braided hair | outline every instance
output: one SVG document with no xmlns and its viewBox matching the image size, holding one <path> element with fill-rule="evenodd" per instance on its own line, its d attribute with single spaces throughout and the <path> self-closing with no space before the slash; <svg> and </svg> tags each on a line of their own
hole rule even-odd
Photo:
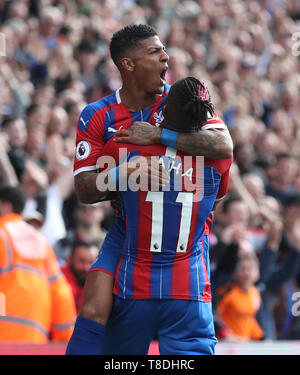
<svg viewBox="0 0 300 375">
<path fill-rule="evenodd" d="M 208 121 L 208 116 L 214 116 L 214 109 L 209 91 L 204 82 L 193 77 L 187 77 L 176 81 L 171 89 L 174 96 L 174 101 L 176 101 L 176 105 L 179 117 L 178 119 L 181 123 L 181 129 L 177 129 L 178 131 L 185 132 L 191 132 L 198 131 L 204 123 Z M 183 125 L 186 125 L 183 130 Z"/>
</svg>

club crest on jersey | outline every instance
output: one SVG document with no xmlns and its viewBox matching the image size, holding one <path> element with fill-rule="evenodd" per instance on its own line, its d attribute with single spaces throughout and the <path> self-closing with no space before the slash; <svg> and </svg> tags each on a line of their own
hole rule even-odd
<svg viewBox="0 0 300 375">
<path fill-rule="evenodd" d="M 81 141 L 77 144 L 76 151 L 76 156 L 77 160 L 82 160 L 87 158 L 90 154 L 91 150 L 91 146 L 89 142 L 85 141 Z"/>
<path fill-rule="evenodd" d="M 156 111 L 153 116 L 153 117 L 155 121 L 155 126 L 158 127 L 159 127 L 161 122 L 163 121 L 164 117 L 162 113 L 162 110 L 157 113 Z"/>
</svg>

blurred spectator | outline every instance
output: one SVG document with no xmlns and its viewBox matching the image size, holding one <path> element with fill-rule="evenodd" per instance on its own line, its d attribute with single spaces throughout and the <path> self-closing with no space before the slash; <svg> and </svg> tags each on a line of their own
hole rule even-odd
<svg viewBox="0 0 300 375">
<path fill-rule="evenodd" d="M 46 205 L 45 220 L 42 231 L 53 247 L 56 243 L 56 242 L 65 237 L 66 233 L 66 228 L 62 212 L 64 200 L 68 198 L 73 191 L 73 180 L 72 165 L 70 160 L 64 156 L 64 145 L 63 140 L 57 133 L 49 138 L 46 152 L 47 168 L 49 179 L 49 184 L 45 192 L 46 200 Z"/>
<path fill-rule="evenodd" d="M 257 252 L 259 262 L 260 276 L 256 284 L 262 298 L 261 306 L 257 316 L 258 321 L 264 332 L 264 336 L 271 339 L 281 338 L 298 337 L 300 333 L 297 321 L 291 314 L 292 294 L 298 289 L 296 278 L 300 271 L 299 264 L 300 260 L 298 232 L 300 199 L 297 194 L 288 200 L 284 212 L 284 221 L 280 216 L 280 206 L 274 198 L 268 196 L 265 205 L 269 210 L 262 211 L 264 240 Z M 240 255 L 246 253 L 255 254 L 253 246 L 246 239 L 245 232 L 238 229 L 237 233 L 230 232 L 230 224 L 223 238 L 211 249 L 213 260 L 214 250 L 222 250 L 223 254 L 218 261 L 212 275 L 212 282 L 215 290 L 233 280 L 235 267 Z M 233 197 L 226 203 L 236 202 L 225 219 L 230 219 L 232 213 L 238 209 L 242 212 L 240 201 Z M 227 240 L 228 232 L 232 237 L 232 242 L 226 246 L 222 239 Z M 243 221 L 240 213 L 239 220 Z"/>
<path fill-rule="evenodd" d="M 25 123 L 22 118 L 11 118 L 6 119 L 2 124 L 2 129 L 7 136 L 8 146 L 7 153 L 17 175 L 18 179 L 20 179 L 22 174 L 25 170 L 25 162 L 28 157 L 24 150 L 25 145 L 27 140 L 27 131 Z"/>
<path fill-rule="evenodd" d="M 263 179 L 260 176 L 253 173 L 248 173 L 243 176 L 243 182 L 245 186 L 248 191 L 258 204 L 264 204 L 265 194 L 265 188 Z"/>
<path fill-rule="evenodd" d="M 5 294 L 6 304 L 5 316 L 0 317 L 0 342 L 23 343 L 46 343 L 50 340 L 55 341 L 68 341 L 72 332 L 75 316 L 75 306 L 71 290 L 65 278 L 61 273 L 55 254 L 44 237 L 31 226 L 23 221 L 20 215 L 24 207 L 25 197 L 22 191 L 16 187 L 1 187 L 0 192 L 0 291 Z"/>
<path fill-rule="evenodd" d="M 256 314 L 259 308 L 261 301 L 260 295 L 255 285 L 259 277 L 259 267 L 258 260 L 254 253 L 247 252 L 239 256 L 234 272 L 234 278 L 233 282 L 222 287 L 217 291 L 218 305 L 217 310 L 221 320 L 226 326 L 229 329 L 225 338 L 229 336 L 232 339 L 245 341 L 250 340 L 258 340 L 264 338 L 264 333 L 262 329 L 259 325 L 256 319 Z"/>
<path fill-rule="evenodd" d="M 235 265 L 228 253 L 236 253 L 237 255 L 238 248 L 242 241 L 247 240 L 253 247 L 253 251 L 255 252 L 260 249 L 260 245 L 265 239 L 265 234 L 261 231 L 255 231 L 250 226 L 250 211 L 245 201 L 238 196 L 232 194 L 227 196 L 224 202 L 218 208 L 215 215 L 215 223 L 213 232 L 215 236 L 215 244 L 212 246 L 210 255 L 213 274 L 212 276 L 216 287 L 218 287 L 217 278 L 224 272 L 231 275 L 232 269 Z"/>
<path fill-rule="evenodd" d="M 15 170 L 10 161 L 8 154 L 9 146 L 7 141 L 7 137 L 2 133 L 0 133 L 0 186 L 1 184 L 5 185 L 14 186 L 18 185 L 18 178 Z"/>
<path fill-rule="evenodd" d="M 34 227 L 35 229 L 40 231 L 42 226 L 44 222 L 44 218 L 42 214 L 38 211 L 33 211 L 26 213 L 22 214 L 23 220 L 27 223 Z"/>
<path fill-rule="evenodd" d="M 41 165 L 38 161 L 32 158 L 25 150 L 27 139 L 27 130 L 23 119 L 19 118 L 8 118 L 3 122 L 2 127 L 7 136 L 8 143 L 7 147 L 7 153 L 9 157 L 10 162 L 15 170 L 18 180 L 21 181 L 23 177 L 23 174 L 29 174 L 36 182 L 39 188 L 43 189 L 47 186 L 48 182 L 48 178 L 45 172 L 42 170 Z"/>
<path fill-rule="evenodd" d="M 61 267 L 61 269 L 65 276 L 71 287 L 74 298 L 76 309 L 77 315 L 79 312 L 81 307 L 84 289 L 85 280 L 89 269 L 95 260 L 98 253 L 98 244 L 94 244 L 85 242 L 76 242 L 73 246 L 71 253 L 65 265 Z"/>
<path fill-rule="evenodd" d="M 291 307 L 293 303 L 293 293 L 299 290 L 300 260 L 300 194 L 294 194 L 285 202 L 283 221 L 284 219 L 283 235 L 279 247 L 278 255 L 274 269 L 269 278 L 267 285 L 270 296 L 269 297 L 273 304 L 274 323 L 276 327 L 277 337 L 280 339 L 300 339 L 300 329 L 298 319 L 292 313 Z"/>
<path fill-rule="evenodd" d="M 239 169 L 240 175 L 242 176 L 246 174 L 246 173 L 250 173 L 257 174 L 263 177 L 264 177 L 264 173 L 262 169 L 257 167 L 254 163 L 255 159 L 255 151 L 253 145 L 250 143 L 245 143 L 241 144 L 242 143 L 238 144 L 234 147 L 234 159 Z"/>
<path fill-rule="evenodd" d="M 107 232 L 101 226 L 107 211 L 106 204 L 102 202 L 90 205 L 77 202 L 77 205 L 73 212 L 74 218 L 74 227 L 71 227 L 67 232 L 65 237 L 56 242 L 54 249 L 59 260 L 63 264 L 65 263 L 71 254 L 74 244 L 78 242 L 96 243 L 99 250 Z"/>
<path fill-rule="evenodd" d="M 26 114 L 26 118 L 27 128 L 30 132 L 30 130 L 39 129 L 43 131 L 44 131 L 49 117 L 49 114 L 50 110 L 48 106 L 44 104 L 32 103 L 27 109 Z"/>
<path fill-rule="evenodd" d="M 101 71 L 98 66 L 100 62 L 100 57 L 97 51 L 96 45 L 93 41 L 83 40 L 80 44 L 77 49 L 77 59 L 79 63 L 80 69 L 80 79 L 84 86 L 87 91 L 96 86 L 96 87 L 106 82 L 105 75 Z"/>
<path fill-rule="evenodd" d="M 284 204 L 287 199 L 295 192 L 293 186 L 294 179 L 296 178 L 297 172 L 297 163 L 295 158 L 289 154 L 287 153 L 277 155 L 275 162 L 267 168 L 267 174 L 268 182 L 266 186 L 266 193 L 274 197 Z"/>
<path fill-rule="evenodd" d="M 58 106 L 51 108 L 49 121 L 47 125 L 47 135 L 50 136 L 56 134 L 61 135 L 62 139 L 63 138 L 67 135 L 67 133 L 69 126 L 68 121 L 68 117 L 67 113 L 64 108 L 63 108 L 59 106 Z"/>
</svg>

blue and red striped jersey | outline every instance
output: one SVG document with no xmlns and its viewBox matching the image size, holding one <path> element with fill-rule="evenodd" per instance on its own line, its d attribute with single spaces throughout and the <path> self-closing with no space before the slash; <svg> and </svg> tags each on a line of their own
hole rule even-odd
<svg viewBox="0 0 300 375">
<path fill-rule="evenodd" d="M 120 191 L 120 196 L 124 206 L 126 226 L 126 236 L 121 258 L 117 270 L 114 289 L 114 293 L 124 299 L 181 299 L 205 301 L 211 301 L 208 246 L 204 244 L 203 237 L 206 221 L 210 214 L 216 198 L 220 198 L 226 194 L 228 187 L 229 170 L 232 160 L 212 160 L 202 157 L 193 157 L 171 148 L 160 145 L 144 146 L 117 143 L 110 139 L 104 148 L 105 155 L 112 155 L 118 164 L 120 156 L 125 152 L 128 160 L 135 156 L 159 156 L 161 162 L 170 174 L 170 185 L 158 191 Z"/>
<path fill-rule="evenodd" d="M 103 148 L 105 144 L 115 133 L 119 128 L 129 128 L 134 121 L 144 121 L 158 127 L 163 119 L 162 112 L 166 97 L 170 89 L 170 85 L 165 85 L 163 94 L 158 96 L 156 101 L 153 106 L 144 110 L 132 112 L 122 103 L 118 90 L 110 95 L 103 98 L 95 102 L 88 104 L 83 110 L 80 115 L 78 123 L 76 139 L 76 149 L 74 161 L 74 176 L 83 171 L 90 171 L 98 169 L 97 162 L 99 157 L 103 155 Z M 202 127 L 202 129 L 218 128 L 227 127 L 216 113 L 214 116 L 209 118 L 207 122 Z"/>
<path fill-rule="evenodd" d="M 134 121 L 144 121 L 156 126 L 159 126 L 163 118 L 162 111 L 166 97 L 170 89 L 170 85 L 165 85 L 163 94 L 158 96 L 156 101 L 153 106 L 144 110 L 134 112 L 125 107 L 121 100 L 118 90 L 110 95 L 87 105 L 80 114 L 77 131 L 76 142 L 76 152 L 74 160 L 74 176 L 83 171 L 90 171 L 98 169 L 97 162 L 99 157 L 103 155 L 103 148 L 105 144 L 115 133 L 119 128 L 129 128 Z"/>
</svg>

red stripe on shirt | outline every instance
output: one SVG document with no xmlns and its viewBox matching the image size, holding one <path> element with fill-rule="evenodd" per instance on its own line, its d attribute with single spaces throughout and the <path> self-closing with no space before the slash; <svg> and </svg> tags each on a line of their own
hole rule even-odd
<svg viewBox="0 0 300 375">
<path fill-rule="evenodd" d="M 116 130 L 120 129 L 121 126 L 123 130 L 124 129 L 129 128 L 132 124 L 132 119 L 130 111 L 123 104 L 113 103 L 112 105 L 114 112 L 114 123 Z"/>
<path fill-rule="evenodd" d="M 124 259 L 124 258 L 125 257 L 121 256 L 119 263 L 116 270 L 115 277 L 115 282 L 113 290 L 114 295 L 115 294 L 119 294 L 120 292 L 120 286 L 118 282 L 117 281 L 119 277 L 120 269 L 121 266 Z"/>
<path fill-rule="evenodd" d="M 175 255 L 175 259 L 172 266 L 172 288 L 171 295 L 173 299 L 179 298 L 181 297 L 186 299 L 190 299 L 190 259 L 187 255 L 183 260 L 183 254 L 179 254 L 180 258 L 181 257 L 180 261 L 176 261 L 176 258 L 178 258 L 178 254 Z"/>
<path fill-rule="evenodd" d="M 136 253 L 137 260 L 134 266 L 133 273 L 133 299 L 143 296 L 143 298 L 147 299 L 151 298 L 151 275 L 153 258 L 154 254 L 150 250 L 151 236 L 152 214 L 152 202 L 145 202 L 147 192 L 141 191 L 139 194 L 139 206 L 141 205 L 143 208 L 143 215 L 139 215 L 139 227 L 137 231 L 138 238 L 137 241 L 137 255 Z M 139 207 L 136 211 L 139 212 Z"/>
<path fill-rule="evenodd" d="M 202 297 L 202 301 L 205 302 L 211 302 L 211 290 L 210 283 L 207 271 L 207 267 L 204 258 L 204 250 L 203 239 L 201 238 L 202 253 L 201 258 L 203 269 L 205 285 L 203 290 Z"/>
</svg>

